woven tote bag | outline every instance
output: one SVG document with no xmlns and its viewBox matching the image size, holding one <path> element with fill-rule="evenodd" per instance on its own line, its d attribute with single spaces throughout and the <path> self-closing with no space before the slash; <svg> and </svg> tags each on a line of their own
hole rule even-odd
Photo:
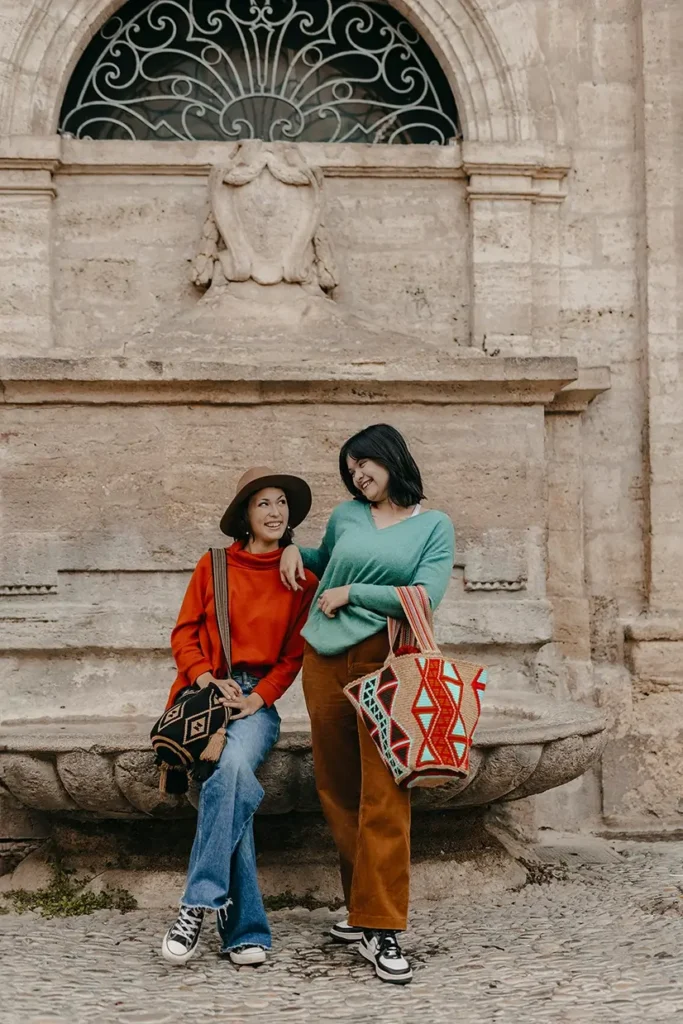
<svg viewBox="0 0 683 1024">
<path fill-rule="evenodd" d="M 404 788 L 439 786 L 450 780 L 468 776 L 472 739 L 480 717 L 482 696 L 486 686 L 486 667 L 446 657 L 438 648 L 434 637 L 429 599 L 424 587 L 398 587 L 397 592 L 405 613 L 405 621 L 388 620 L 390 651 L 382 668 L 348 684 L 344 692 L 363 720 L 383 760 L 399 787 Z"/>
</svg>

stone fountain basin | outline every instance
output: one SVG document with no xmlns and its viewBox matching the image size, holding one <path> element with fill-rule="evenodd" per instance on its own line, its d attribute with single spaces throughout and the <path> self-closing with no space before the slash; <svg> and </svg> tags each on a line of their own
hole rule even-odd
<svg viewBox="0 0 683 1024">
<path fill-rule="evenodd" d="M 0 783 L 23 805 L 37 811 L 82 814 L 104 818 L 177 817 L 195 813 L 188 798 L 159 794 L 157 773 L 149 743 L 150 720 L 143 718 L 91 718 L 87 719 L 17 720 L 0 723 Z M 599 757 L 607 740 L 604 714 L 594 708 L 567 701 L 556 701 L 534 693 L 500 691 L 488 694 L 471 755 L 471 770 L 468 778 L 455 780 L 435 789 L 413 790 L 413 805 L 419 809 L 456 809 L 527 797 L 561 785 L 583 774 Z M 310 812 L 320 810 L 315 788 L 308 721 L 284 720 L 280 740 L 258 773 L 266 794 L 259 813 L 280 814 L 292 811 Z"/>
</svg>

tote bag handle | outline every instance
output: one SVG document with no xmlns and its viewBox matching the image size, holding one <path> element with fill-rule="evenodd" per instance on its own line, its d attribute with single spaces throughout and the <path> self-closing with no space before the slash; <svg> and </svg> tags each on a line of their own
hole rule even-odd
<svg viewBox="0 0 683 1024">
<path fill-rule="evenodd" d="M 439 650 L 434 636 L 430 601 L 425 588 L 421 585 L 395 588 L 405 614 L 405 620 L 388 619 L 388 628 L 390 648 L 389 657 L 393 655 L 395 648 L 417 645 L 423 654 Z"/>
<path fill-rule="evenodd" d="M 222 647 L 228 670 L 228 677 L 232 677 L 230 627 L 229 618 L 227 557 L 225 548 L 211 548 L 212 568 L 215 606 L 217 622 Z"/>
</svg>

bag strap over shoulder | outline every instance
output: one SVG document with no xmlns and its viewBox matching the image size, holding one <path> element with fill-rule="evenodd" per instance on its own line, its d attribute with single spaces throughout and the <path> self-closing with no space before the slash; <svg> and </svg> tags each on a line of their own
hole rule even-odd
<svg viewBox="0 0 683 1024">
<path fill-rule="evenodd" d="M 388 619 L 388 624 L 391 653 L 397 647 L 408 645 L 412 646 L 415 642 L 423 653 L 439 650 L 434 634 L 430 601 L 424 586 L 417 586 L 396 587 L 396 591 L 404 611 L 405 620 Z"/>
<path fill-rule="evenodd" d="M 228 596 L 228 579 L 226 549 L 222 548 L 211 548 L 212 568 L 215 606 L 218 628 L 229 677 L 232 673 Z"/>
</svg>

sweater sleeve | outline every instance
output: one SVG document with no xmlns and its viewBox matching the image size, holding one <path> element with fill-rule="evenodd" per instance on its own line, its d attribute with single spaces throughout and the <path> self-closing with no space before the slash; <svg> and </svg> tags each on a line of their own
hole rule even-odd
<svg viewBox="0 0 683 1024">
<path fill-rule="evenodd" d="M 171 634 L 171 648 L 178 670 L 186 675 L 190 683 L 194 683 L 199 676 L 206 672 L 212 672 L 212 667 L 202 652 L 199 640 L 199 627 L 204 619 L 205 596 L 208 579 L 211 572 L 209 553 L 201 557 L 192 575 L 180 611 L 176 625 Z"/>
<path fill-rule="evenodd" d="M 305 568 L 310 570 L 320 581 L 329 562 L 335 541 L 335 516 L 333 511 L 328 521 L 321 545 L 317 548 L 300 547 L 300 551 L 303 562 Z"/>
<path fill-rule="evenodd" d="M 453 524 L 447 516 L 443 516 L 430 535 L 410 585 L 422 585 L 426 590 L 433 610 L 439 605 L 445 594 L 450 578 L 454 560 L 455 538 Z M 356 583 L 351 585 L 348 603 L 394 618 L 403 618 L 403 609 L 394 586 Z"/>
<path fill-rule="evenodd" d="M 304 643 L 301 631 L 307 619 L 310 607 L 317 585 L 317 580 L 308 574 L 306 586 L 294 617 L 291 623 L 277 663 L 273 667 L 259 682 L 253 689 L 263 698 L 266 707 L 270 707 L 274 702 L 282 696 L 293 682 L 301 668 L 303 659 Z"/>
</svg>

